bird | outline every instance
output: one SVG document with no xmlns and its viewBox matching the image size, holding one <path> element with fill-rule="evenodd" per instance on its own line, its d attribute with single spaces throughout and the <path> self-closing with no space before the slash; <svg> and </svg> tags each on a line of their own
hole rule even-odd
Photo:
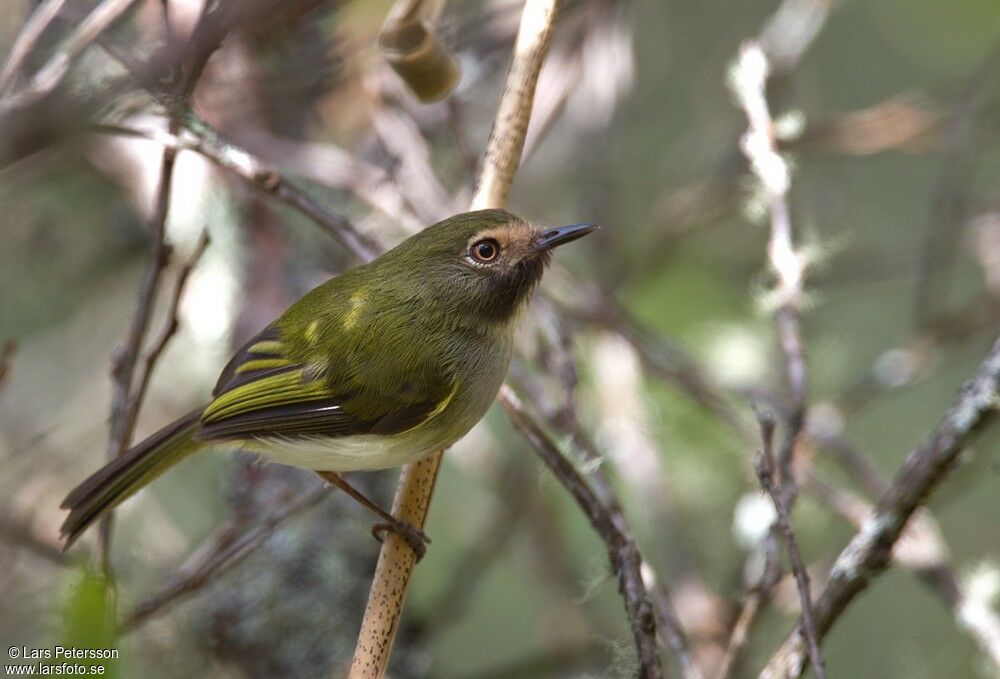
<svg viewBox="0 0 1000 679">
<path fill-rule="evenodd" d="M 377 258 L 317 285 L 235 353 L 221 372 L 207 404 L 193 410 L 117 456 L 70 491 L 60 506 L 69 511 L 60 530 L 66 550 L 99 518 L 188 456 L 209 449 L 239 449 L 259 455 L 263 460 L 315 471 L 386 520 L 376 527 L 400 532 L 420 554 L 427 535 L 399 520 L 356 491 L 340 474 L 390 468 L 413 462 L 448 447 L 464 436 L 485 414 L 505 378 L 512 353 L 514 330 L 556 247 L 582 237 L 598 227 L 588 223 L 543 229 L 503 209 L 486 209 L 458 214 L 425 228 Z"/>
</svg>

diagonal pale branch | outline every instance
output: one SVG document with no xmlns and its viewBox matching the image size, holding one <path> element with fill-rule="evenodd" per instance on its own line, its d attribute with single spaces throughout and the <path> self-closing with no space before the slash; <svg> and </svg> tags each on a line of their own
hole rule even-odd
<svg viewBox="0 0 1000 679">
<path fill-rule="evenodd" d="M 973 436 L 997 416 L 1000 397 L 1000 338 L 991 348 L 977 372 L 963 387 L 957 399 L 928 438 L 908 456 L 888 491 L 883 495 L 874 512 L 839 555 L 831 570 L 829 582 L 814 606 L 816 632 L 821 640 L 856 596 L 887 567 L 891 559 L 893 547 L 902 534 L 911 516 L 951 469 L 958 455 Z M 782 679 L 801 676 L 805 669 L 807 652 L 800 625 L 796 626 L 773 655 L 760 675 L 761 679 Z"/>
<path fill-rule="evenodd" d="M 936 593 L 948 607 L 958 624 L 980 647 L 984 660 L 992 664 L 995 673 L 1000 674 L 1000 616 L 989 603 L 972 594 L 970 587 L 959 578 L 948 559 L 948 546 L 933 514 L 924 508 L 911 520 L 902 536 L 893 549 L 893 563 L 913 572 L 928 588 Z M 860 529 L 874 508 L 867 500 L 848 490 L 828 484 L 812 473 L 808 479 L 808 488 L 817 498 L 845 520 Z"/>
<path fill-rule="evenodd" d="M 504 207 L 520 159 L 534 97 L 534 90 L 540 69 L 548 50 L 558 9 L 558 0 L 526 0 L 510 67 L 501 96 L 483 163 L 483 167 L 471 208 Z M 394 533 L 388 533 L 381 549 L 349 677 L 380 677 L 385 674 L 416 556 L 404 539 Z M 418 527 L 423 528 L 443 454 L 443 450 L 421 461 L 408 465 L 402 470 L 392 509 L 393 515 Z"/>
</svg>

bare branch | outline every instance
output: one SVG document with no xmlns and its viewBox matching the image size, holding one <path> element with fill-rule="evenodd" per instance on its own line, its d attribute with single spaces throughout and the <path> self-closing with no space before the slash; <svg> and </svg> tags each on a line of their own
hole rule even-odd
<svg viewBox="0 0 1000 679">
<path fill-rule="evenodd" d="M 806 265 L 805 257 L 795 249 L 787 197 L 790 184 L 790 170 L 777 150 L 774 127 L 766 97 L 766 86 L 769 70 L 768 60 L 760 46 L 752 42 L 744 44 L 732 73 L 733 89 L 748 119 L 749 129 L 742 139 L 742 147 L 767 195 L 770 215 L 770 238 L 768 246 L 768 260 L 777 280 L 775 317 L 780 345 L 783 352 L 791 401 L 791 412 L 787 418 L 785 434 L 778 458 L 782 486 L 792 484 L 791 457 L 805 417 L 807 381 L 807 369 L 801 336 L 799 317 Z"/>
<path fill-rule="evenodd" d="M 282 522 L 299 513 L 314 506 L 330 495 L 326 486 L 321 485 L 263 517 L 249 526 L 242 526 L 235 518 L 219 529 L 194 552 L 187 559 L 178 572 L 161 590 L 140 602 L 122 621 L 119 628 L 121 635 L 128 634 L 181 599 L 195 592 L 237 565 L 270 535 Z"/>
<path fill-rule="evenodd" d="M 825 679 L 826 675 L 825 665 L 819 649 L 812 607 L 811 590 L 809 576 L 800 554 L 789 514 L 788 498 L 776 485 L 774 480 L 775 466 L 773 443 L 775 424 L 772 415 L 765 413 L 758 413 L 758 420 L 760 424 L 763 447 L 755 462 L 755 469 L 761 484 L 772 500 L 777 513 L 777 523 L 783 536 L 792 570 L 794 575 L 799 593 L 802 613 L 802 628 L 809 651 L 810 659 L 818 679 Z"/>
<path fill-rule="evenodd" d="M 20 91 L 8 97 L 7 106 L 21 106 L 36 102 L 56 89 L 67 74 L 73 61 L 98 39 L 101 34 L 118 20 L 137 0 L 104 0 L 80 22 L 60 50 L 34 75 L 29 83 Z M 52 16 L 42 17 L 47 23 L 55 15 L 54 11 Z M 44 27 L 38 28 L 39 34 Z M 45 9 L 52 11 L 51 7 Z"/>
<path fill-rule="evenodd" d="M 821 640 L 844 610 L 865 587 L 886 568 L 891 558 L 893 546 L 901 536 L 908 521 L 917 508 L 945 477 L 959 453 L 973 436 L 996 417 L 1000 398 L 1000 338 L 993 345 L 974 377 L 965 384 L 957 399 L 925 442 L 910 453 L 893 482 L 861 529 L 839 555 L 830 572 L 829 582 L 815 605 L 816 631 Z M 807 655 L 804 640 L 797 626 L 776 651 L 761 674 L 762 679 L 797 677 L 803 673 Z"/>
<path fill-rule="evenodd" d="M 948 561 L 948 547 L 938 524 L 931 513 L 925 509 L 916 513 L 893 548 L 893 563 L 913 571 L 928 588 L 937 593 L 951 611 L 958 625 L 969 633 L 992 664 L 1000 673 L 1000 616 L 985 602 L 960 581 Z M 807 481 L 807 489 L 844 519 L 860 530 L 872 513 L 875 507 L 863 498 L 845 489 L 832 486 L 811 474 Z"/>
<path fill-rule="evenodd" d="M 764 564 L 761 574 L 754 586 L 747 593 L 729 635 L 724 655 L 716 674 L 716 679 L 727 679 L 736 668 L 749 638 L 750 632 L 771 592 L 781 575 L 779 548 L 776 532 L 773 527 L 763 542 Z"/>
<path fill-rule="evenodd" d="M 613 571 L 617 576 L 638 653 L 639 673 L 641 677 L 662 677 L 662 671 L 656 645 L 656 626 L 653 608 L 642 577 L 642 560 L 634 540 L 628 533 L 621 513 L 612 511 L 598 496 L 596 492 L 528 413 L 512 390 L 504 386 L 498 398 L 512 424 L 527 440 L 549 468 L 574 498 L 607 548 Z"/>
<path fill-rule="evenodd" d="M 133 422 L 137 419 L 137 411 L 139 406 L 143 401 L 150 382 L 151 375 L 161 355 L 179 327 L 178 310 L 189 277 L 191 273 L 210 243 L 210 237 L 206 229 L 199 240 L 194 252 L 179 272 L 175 283 L 168 310 L 166 323 L 158 338 L 147 353 L 135 385 L 132 397 L 129 416 Z"/>
<path fill-rule="evenodd" d="M 379 247 L 357 231 L 347 218 L 331 211 L 317 202 L 305 191 L 282 175 L 278 170 L 245 149 L 226 139 L 214 128 L 188 109 L 182 115 L 182 125 L 195 137 L 191 139 L 171 134 L 162 134 L 113 126 L 100 126 L 94 129 L 102 132 L 147 138 L 171 148 L 195 151 L 225 170 L 235 174 L 256 188 L 272 196 L 305 216 L 335 238 L 342 246 L 362 261 L 369 261 L 375 258 L 380 251 Z"/>
<path fill-rule="evenodd" d="M 307 192 L 283 176 L 274 168 L 245 149 L 230 141 L 190 109 L 183 100 L 179 102 L 172 93 L 156 87 L 156 82 L 149 72 L 155 65 L 139 64 L 128 54 L 106 41 L 101 41 L 102 47 L 128 71 L 138 86 L 142 87 L 172 114 L 172 118 L 196 137 L 194 142 L 178 139 L 175 129 L 165 136 L 106 126 L 97 127 L 104 131 L 151 138 L 170 148 L 182 148 L 198 152 L 219 166 L 239 176 L 258 189 L 273 196 L 309 219 L 329 233 L 344 247 L 365 263 L 375 258 L 380 251 L 378 247 L 358 232 L 347 218 L 329 210 L 310 197 Z M 210 53 L 205 49 L 195 65 L 199 73 Z M 193 89 L 195 81 L 190 76 L 185 80 L 184 99 Z M 212 40 L 209 44 L 217 46 L 219 41 Z"/>
<path fill-rule="evenodd" d="M 43 33 L 60 11 L 66 0 L 44 0 L 36 8 L 18 34 L 0 73 L 0 96 L 6 93 L 27 57 L 37 45 Z"/>
<path fill-rule="evenodd" d="M 141 403 L 136 397 L 133 387 L 134 375 L 144 339 L 146 335 L 158 292 L 162 272 L 169 258 L 169 248 L 165 241 L 165 226 L 169 207 L 174 167 L 177 151 L 168 147 L 163 153 L 160 168 L 160 176 L 152 220 L 153 239 L 146 272 L 125 344 L 117 349 L 112 360 L 112 374 L 113 389 L 108 456 L 111 460 L 121 455 L 128 449 Z M 108 572 L 112 516 L 111 511 L 100 521 L 98 537 L 98 559 L 103 572 Z"/>
</svg>

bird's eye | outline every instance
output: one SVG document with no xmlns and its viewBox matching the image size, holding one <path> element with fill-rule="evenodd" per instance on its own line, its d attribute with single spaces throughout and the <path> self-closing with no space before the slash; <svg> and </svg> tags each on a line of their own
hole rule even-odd
<svg viewBox="0 0 1000 679">
<path fill-rule="evenodd" d="M 496 260 L 500 253 L 500 247 L 496 240 L 492 239 L 484 239 L 472 244 L 470 251 L 471 257 L 476 261 L 482 263 L 490 263 Z"/>
</svg>

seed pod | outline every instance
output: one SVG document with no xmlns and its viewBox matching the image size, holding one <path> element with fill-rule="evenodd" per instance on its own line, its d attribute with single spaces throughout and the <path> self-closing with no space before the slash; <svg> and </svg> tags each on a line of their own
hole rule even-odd
<svg viewBox="0 0 1000 679">
<path fill-rule="evenodd" d="M 428 3 L 403 0 L 389 14 L 379 35 L 378 43 L 389 64 L 422 102 L 431 102 L 443 99 L 453 91 L 460 78 L 460 66 L 455 56 L 443 45 L 434 31 L 433 24 L 436 12 L 427 9 L 424 5 L 440 5 L 434 2 Z"/>
</svg>

